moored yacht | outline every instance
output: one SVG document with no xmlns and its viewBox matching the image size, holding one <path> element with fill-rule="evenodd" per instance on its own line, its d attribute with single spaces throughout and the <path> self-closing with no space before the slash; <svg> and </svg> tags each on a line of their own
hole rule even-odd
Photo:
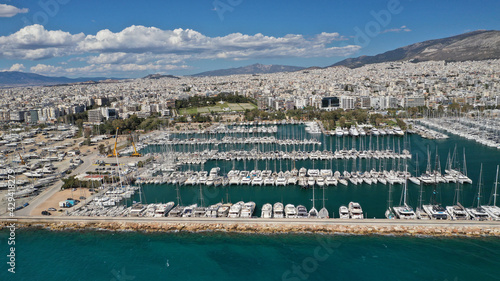
<svg viewBox="0 0 500 281">
<path fill-rule="evenodd" d="M 292 204 L 287 204 L 285 207 L 285 214 L 286 218 L 296 218 L 297 216 L 297 211 L 294 205 Z"/>
<path fill-rule="evenodd" d="M 154 217 L 165 217 L 168 213 L 174 206 L 175 205 L 174 202 L 169 202 L 166 204 L 161 204 L 156 208 Z"/>
<path fill-rule="evenodd" d="M 470 219 L 470 217 L 468 213 L 464 207 L 459 203 L 455 204 L 457 205 L 449 206 L 447 206 L 446 209 L 452 220 L 466 220 Z"/>
<path fill-rule="evenodd" d="M 272 214 L 273 210 L 272 209 L 272 205 L 268 203 L 267 203 L 263 205 L 261 212 L 261 218 L 272 218 Z"/>
<path fill-rule="evenodd" d="M 205 216 L 211 218 L 215 218 L 217 217 L 217 213 L 218 209 L 222 206 L 222 203 L 219 203 L 212 205 L 208 207 L 206 212 Z"/>
<path fill-rule="evenodd" d="M 251 218 L 254 212 L 256 204 L 254 204 L 256 203 L 251 201 L 244 204 L 241 210 L 241 214 L 240 217 L 243 218 Z"/>
<path fill-rule="evenodd" d="M 347 207 L 345 206 L 340 206 L 339 211 L 339 218 L 342 219 L 348 219 L 350 218 L 349 213 L 349 211 Z"/>
<path fill-rule="evenodd" d="M 278 202 L 274 204 L 273 209 L 273 217 L 276 218 L 283 218 L 284 216 L 284 208 L 282 203 L 280 202 Z"/>
<path fill-rule="evenodd" d="M 295 215 L 299 218 L 306 218 L 308 217 L 308 213 L 306 207 L 302 205 L 298 205 L 297 208 L 297 215 Z"/>
<path fill-rule="evenodd" d="M 227 217 L 229 213 L 229 211 L 232 205 L 231 203 L 225 203 L 220 206 L 217 211 L 217 217 Z"/>
<path fill-rule="evenodd" d="M 244 204 L 244 202 L 243 201 L 239 201 L 230 207 L 228 217 L 231 218 L 239 218 L 241 213 L 242 208 Z"/>
<path fill-rule="evenodd" d="M 349 213 L 349 217 L 352 219 L 363 219 L 364 217 L 362 209 L 359 203 L 355 202 L 350 202 L 348 206 Z"/>
</svg>

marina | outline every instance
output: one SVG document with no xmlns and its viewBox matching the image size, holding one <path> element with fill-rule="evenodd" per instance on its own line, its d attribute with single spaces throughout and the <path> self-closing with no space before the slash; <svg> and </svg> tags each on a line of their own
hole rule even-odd
<svg viewBox="0 0 500 281">
<path fill-rule="evenodd" d="M 395 126 L 391 127 L 354 126 L 327 131 L 319 122 L 278 122 L 269 124 L 239 123 L 213 126 L 203 132 L 179 132 L 157 131 L 139 136 L 133 146 L 122 148 L 119 153 L 125 157 L 120 165 L 113 165 L 114 159 L 94 161 L 89 174 L 80 174 L 75 178 L 82 179 L 111 175 L 119 176 L 122 183 L 105 184 L 100 187 L 99 192 L 71 209 L 63 210 L 64 215 L 76 217 L 143 217 L 150 218 L 171 217 L 184 218 L 281 219 L 365 219 L 370 218 L 472 220 L 498 220 L 500 212 L 494 201 L 485 198 L 496 198 L 490 178 L 484 179 L 487 169 L 489 174 L 496 163 L 486 161 L 493 158 L 467 158 L 469 154 L 490 156 L 490 148 L 477 145 L 466 138 L 453 134 L 439 141 L 454 144 L 437 143 L 434 139 L 404 131 Z M 135 153 L 148 162 L 141 168 L 127 165 L 128 153 Z M 44 173 L 44 177 L 38 181 L 47 181 L 50 177 L 51 166 L 49 162 L 36 171 L 19 170 L 19 173 Z M 400 204 L 384 208 L 388 193 L 401 194 Z M 19 185 L 18 191 L 33 192 L 35 185 L 26 183 L 24 188 Z M 481 196 L 483 201 L 478 207 L 477 198 L 477 184 L 482 186 Z M 483 182 L 479 183 L 478 168 L 484 162 Z"/>
</svg>

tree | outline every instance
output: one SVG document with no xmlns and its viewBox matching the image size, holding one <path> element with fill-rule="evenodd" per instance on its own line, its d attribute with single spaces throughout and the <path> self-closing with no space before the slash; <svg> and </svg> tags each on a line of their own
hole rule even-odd
<svg viewBox="0 0 500 281">
<path fill-rule="evenodd" d="M 346 121 L 346 119 L 343 115 L 341 118 L 340 116 L 339 123 L 339 124 L 341 127 L 345 127 Z"/>
<path fill-rule="evenodd" d="M 105 152 L 106 148 L 104 144 L 100 144 L 98 147 L 99 153 L 101 154 L 105 154 Z"/>
</svg>

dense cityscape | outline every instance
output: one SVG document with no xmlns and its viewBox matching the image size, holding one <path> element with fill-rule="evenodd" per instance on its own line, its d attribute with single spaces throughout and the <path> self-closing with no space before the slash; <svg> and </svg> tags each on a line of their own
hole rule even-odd
<svg viewBox="0 0 500 281">
<path fill-rule="evenodd" d="M 126 118 L 134 114 L 143 118 L 156 114 L 170 117 L 175 114 L 175 101 L 193 96 L 216 96 L 221 93 L 231 93 L 255 99 L 260 109 L 268 109 L 282 111 L 312 107 L 324 110 L 333 110 L 340 108 L 345 110 L 358 109 L 384 110 L 423 106 L 436 109 L 441 105 L 446 108 L 453 103 L 470 108 L 494 108 L 500 105 L 500 72 L 498 60 L 489 61 L 455 62 L 424 62 L 418 63 L 404 62 L 375 64 L 353 69 L 342 67 L 335 67 L 324 69 L 314 69 L 288 73 L 280 73 L 256 75 L 240 75 L 216 77 L 187 77 L 152 79 L 140 79 L 71 85 L 13 88 L 1 90 L 3 100 L 0 115 L 0 121 L 36 124 L 53 122 L 66 115 L 80 113 L 96 107 L 102 107 L 100 116 L 89 121 L 94 123 L 99 122 L 99 118 Z M 328 96 L 337 98 L 329 101 Z"/>
</svg>

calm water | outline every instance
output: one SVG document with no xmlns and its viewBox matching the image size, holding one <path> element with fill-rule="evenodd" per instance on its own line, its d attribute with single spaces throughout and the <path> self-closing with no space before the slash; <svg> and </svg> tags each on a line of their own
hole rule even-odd
<svg viewBox="0 0 500 281">
<path fill-rule="evenodd" d="M 500 251 L 500 239 L 492 238 L 477 239 L 459 238 L 423 238 L 368 236 L 275 235 L 250 235 L 219 233 L 159 233 L 155 234 L 102 232 L 51 232 L 43 230 L 23 230 L 17 232 L 17 272 L 14 276 L 7 272 L 5 261 L 0 268 L 0 280 L 215 280 L 219 281 L 246 280 L 450 280 L 499 280 L 500 261 L 497 256 Z M 0 232 L 2 255 L 6 252 L 6 231 Z"/>
<path fill-rule="evenodd" d="M 327 136 L 315 136 L 322 142 L 321 146 L 306 145 L 296 146 L 295 150 L 310 151 L 314 149 L 321 150 L 350 149 L 354 147 L 359 150 L 364 149 L 392 149 L 399 152 L 408 147 L 413 157 L 408 163 L 408 171 L 415 175 L 417 155 L 419 175 L 425 170 L 428 163 L 427 150 L 431 153 L 430 165 L 433 170 L 436 165 L 436 148 L 438 153 L 441 169 L 444 174 L 448 153 L 452 154 L 456 147 L 456 164 L 461 170 L 464 164 L 463 157 L 465 151 L 468 176 L 475 182 L 471 185 L 467 184 L 462 187 L 461 202 L 464 206 L 472 206 L 477 204 L 477 187 L 481 162 L 483 166 L 482 205 L 492 202 L 493 184 L 495 180 L 496 165 L 500 164 L 500 150 L 492 148 L 452 135 L 446 140 L 427 140 L 415 135 L 404 137 L 362 137 L 358 138 Z M 257 186 L 203 187 L 200 197 L 200 186 L 180 186 L 180 202 L 185 205 L 196 203 L 201 204 L 201 196 L 205 206 L 223 201 L 254 201 L 257 205 L 255 215 L 260 216 L 260 209 L 264 203 L 282 202 L 286 204 L 303 205 L 309 209 L 313 206 L 311 189 L 302 189 L 298 186 L 275 187 L 271 186 Z M 323 198 L 331 216 L 338 217 L 338 210 L 341 205 L 346 205 L 351 201 L 360 202 L 367 217 L 383 218 L 388 205 L 389 185 L 351 185 L 346 187 L 341 184 L 324 188 L 325 197 L 320 189 L 315 190 L 315 207 L 323 207 Z M 209 171 L 212 167 L 219 166 L 222 174 L 229 172 L 234 167 L 239 170 L 268 169 L 275 171 L 290 170 L 294 167 L 325 168 L 342 171 L 380 169 L 380 168 L 404 170 L 405 163 L 401 160 L 383 160 L 374 160 L 351 161 L 340 160 L 326 161 L 273 161 L 219 161 L 208 161 L 202 169 Z M 132 204 L 132 200 L 152 203 L 173 201 L 177 203 L 176 187 L 172 185 L 144 185 L 141 196 L 137 195 L 127 203 Z M 194 147 L 178 145 L 173 148 L 180 151 L 202 150 L 208 148 L 223 151 L 238 149 L 267 151 L 284 150 L 293 151 L 293 147 L 281 147 L 274 145 L 228 145 L 216 146 L 202 145 Z M 314 137 L 306 133 L 303 125 L 287 125 L 278 127 L 277 138 L 310 139 Z M 454 203 L 456 184 L 440 184 L 437 188 L 437 201 L 446 206 Z M 408 203 L 415 208 L 419 205 L 420 187 L 409 182 Z M 402 185 L 395 185 L 392 189 L 392 197 L 393 205 L 400 205 Z M 430 203 L 433 186 L 423 186 L 422 204 Z M 222 134 L 216 135 L 178 135 L 177 138 L 203 137 L 222 138 Z M 201 170 L 201 165 L 184 166 L 181 170 Z M 145 150 L 162 151 L 163 148 L 156 146 Z M 232 136 L 252 136 L 248 134 L 231 135 Z"/>
</svg>

